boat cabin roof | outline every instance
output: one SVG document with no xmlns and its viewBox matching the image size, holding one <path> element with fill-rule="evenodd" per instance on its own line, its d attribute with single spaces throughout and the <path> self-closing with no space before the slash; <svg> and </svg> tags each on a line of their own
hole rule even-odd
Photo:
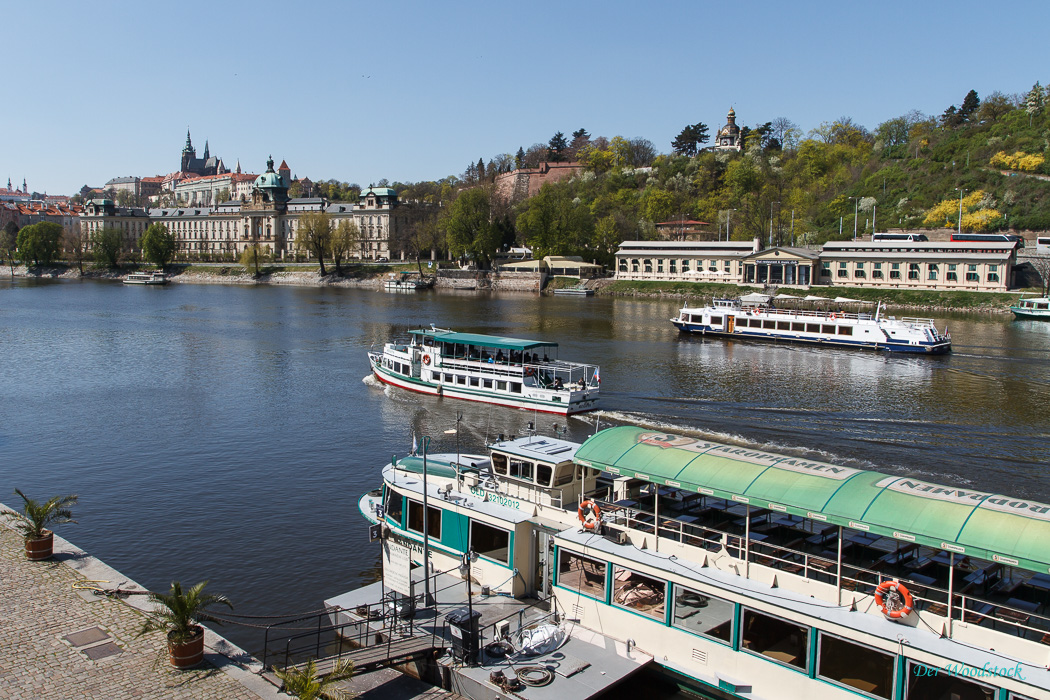
<svg viewBox="0 0 1050 700">
<path fill-rule="evenodd" d="M 478 346 L 483 347 L 522 351 L 540 347 L 557 347 L 558 343 L 538 340 L 530 340 L 470 333 L 461 333 L 439 329 L 419 329 L 408 331 L 414 336 L 430 337 L 438 342 Z"/>
<path fill-rule="evenodd" d="M 556 464 L 573 459 L 580 444 L 556 438 L 533 436 L 527 436 L 511 440 L 502 441 L 490 445 L 490 449 L 509 454 L 552 464 Z"/>
<path fill-rule="evenodd" d="M 603 430 L 587 440 L 576 452 L 573 460 L 580 465 L 760 507 L 1044 573 L 1050 571 L 1050 504 L 934 483 L 728 445 L 631 426 Z"/>
</svg>

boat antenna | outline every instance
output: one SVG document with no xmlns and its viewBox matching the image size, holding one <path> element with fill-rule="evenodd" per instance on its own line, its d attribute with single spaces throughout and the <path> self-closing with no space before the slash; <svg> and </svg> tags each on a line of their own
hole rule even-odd
<svg viewBox="0 0 1050 700">
<path fill-rule="evenodd" d="M 598 434 L 600 421 L 601 411 L 598 411 L 595 416 L 596 418 L 594 434 Z"/>
</svg>

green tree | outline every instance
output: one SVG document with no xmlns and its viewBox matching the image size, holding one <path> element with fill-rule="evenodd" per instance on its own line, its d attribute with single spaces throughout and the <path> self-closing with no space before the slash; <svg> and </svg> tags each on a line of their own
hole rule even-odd
<svg viewBox="0 0 1050 700">
<path fill-rule="evenodd" d="M 520 169 L 524 167 L 525 157 L 525 152 L 523 148 L 519 146 L 519 148 L 514 158 L 515 169 Z"/>
<path fill-rule="evenodd" d="M 970 122 L 975 116 L 980 108 L 981 102 L 976 91 L 972 89 L 966 94 L 957 114 L 962 123 Z"/>
<path fill-rule="evenodd" d="M 90 240 L 93 256 L 97 264 L 106 266 L 110 268 L 117 268 L 124 250 L 124 246 L 121 231 L 111 227 L 106 227 L 101 229 L 97 229 L 90 235 Z"/>
<path fill-rule="evenodd" d="M 61 251 L 62 227 L 54 222 L 39 222 L 22 228 L 17 235 L 17 247 L 21 260 L 28 265 L 46 265 L 58 258 Z"/>
<path fill-rule="evenodd" d="M 545 183 L 536 196 L 524 203 L 524 208 L 516 219 L 516 227 L 518 232 L 535 252 L 536 256 L 576 254 L 584 252 L 589 248 L 594 235 L 594 220 L 590 209 L 566 188 Z"/>
<path fill-rule="evenodd" d="M 479 267 L 488 267 L 492 257 L 499 247 L 499 236 L 490 219 L 491 203 L 488 188 L 478 187 L 462 191 L 445 211 L 441 219 L 440 224 L 445 233 L 450 253 L 456 256 L 470 255 Z"/>
<path fill-rule="evenodd" d="M 274 673 L 283 682 L 282 690 L 301 700 L 342 700 L 352 698 L 351 694 L 336 687 L 336 683 L 351 679 L 354 674 L 354 667 L 352 661 L 346 660 L 337 661 L 333 669 L 330 673 L 318 676 L 314 660 L 310 660 L 305 667 L 291 667 L 283 670 L 274 667 Z"/>
<path fill-rule="evenodd" d="M 266 262 L 267 256 L 266 251 L 261 247 L 259 243 L 254 241 L 245 247 L 240 256 L 239 263 L 250 273 L 257 278 L 261 275 L 261 264 Z"/>
<path fill-rule="evenodd" d="M 687 125 L 674 140 L 672 143 L 672 148 L 675 153 L 691 157 L 696 155 L 701 144 L 706 143 L 709 139 L 709 130 L 707 125 L 702 122 L 692 125 Z"/>
<path fill-rule="evenodd" d="M 167 227 L 162 224 L 156 223 L 150 225 L 143 233 L 139 243 L 143 256 L 157 267 L 163 269 L 174 259 L 177 243 L 174 234 L 168 231 Z"/>
<path fill-rule="evenodd" d="M 561 162 L 565 160 L 565 155 L 568 145 L 565 135 L 559 131 L 549 141 L 547 152 L 547 158 L 552 162 Z"/>
<path fill-rule="evenodd" d="M 345 219 L 340 220 L 333 230 L 331 248 L 331 255 L 338 275 L 342 275 L 341 262 L 349 256 L 357 244 L 360 237 L 360 231 L 356 223 L 351 219 Z"/>
<path fill-rule="evenodd" d="M 319 260 L 321 277 L 326 274 L 324 260 L 331 252 L 333 231 L 330 217 L 325 211 L 304 213 L 300 218 L 298 228 L 296 232 L 296 246 L 298 250 L 307 251 Z"/>
<path fill-rule="evenodd" d="M 0 255 L 3 255 L 8 261 L 12 276 L 14 273 L 14 262 L 16 257 L 18 226 L 12 221 L 8 221 L 6 225 L 0 230 Z"/>
<path fill-rule="evenodd" d="M 88 243 L 88 238 L 86 234 L 78 223 L 74 223 L 71 227 L 63 230 L 63 246 L 68 253 L 71 259 L 77 266 L 80 275 L 83 276 L 83 263 L 87 255 Z"/>
</svg>

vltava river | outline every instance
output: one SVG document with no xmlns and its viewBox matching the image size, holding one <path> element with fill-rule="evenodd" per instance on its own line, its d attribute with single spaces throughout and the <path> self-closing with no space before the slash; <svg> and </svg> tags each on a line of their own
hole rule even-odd
<svg viewBox="0 0 1050 700">
<path fill-rule="evenodd" d="M 410 449 L 413 432 L 435 436 L 432 451 L 455 451 L 455 438 L 444 434 L 463 411 L 463 450 L 479 450 L 499 433 L 522 434 L 529 419 L 547 434 L 566 419 L 406 393 L 368 381 L 366 350 L 412 327 L 428 326 L 559 341 L 562 358 L 601 364 L 604 424 L 630 421 L 782 452 L 1050 502 L 1050 416 L 1050 324 L 1013 321 L 1011 316 L 957 315 L 937 319 L 953 333 L 954 354 L 930 358 L 680 337 L 668 321 L 678 308 L 675 301 L 449 293 L 391 294 L 369 290 L 173 285 L 163 288 L 126 288 L 111 282 L 0 281 L 0 500 L 16 507 L 15 486 L 39 498 L 61 493 L 79 493 L 78 523 L 57 532 L 153 590 L 165 589 L 171 581 L 211 580 L 210 589 L 230 595 L 239 613 L 276 614 L 316 609 L 323 599 L 374 579 L 379 555 L 356 508 L 360 494 L 377 486 L 382 464 Z M 595 414 L 568 420 L 569 437 L 581 440 L 594 430 Z M 254 649 L 255 636 L 228 626 L 222 633 Z"/>
</svg>

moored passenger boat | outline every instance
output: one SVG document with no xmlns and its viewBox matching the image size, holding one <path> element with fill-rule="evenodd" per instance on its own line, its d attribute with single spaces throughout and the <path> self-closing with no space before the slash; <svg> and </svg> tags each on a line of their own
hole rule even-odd
<svg viewBox="0 0 1050 700">
<path fill-rule="evenodd" d="M 413 391 L 445 397 L 483 402 L 564 415 L 593 410 L 598 401 L 600 379 L 598 366 L 560 360 L 557 356 L 558 343 L 468 333 L 433 328 L 410 331 L 410 340 L 385 344 L 382 352 L 369 352 L 369 359 L 376 378 L 385 383 Z"/>
<path fill-rule="evenodd" d="M 680 331 L 705 335 L 863 348 L 896 352 L 943 354 L 951 351 L 951 337 L 947 330 L 938 331 L 932 319 L 885 316 L 881 315 L 881 303 L 874 314 L 816 310 L 776 308 L 766 303 L 748 303 L 731 299 L 715 299 L 712 306 L 697 308 L 685 307 L 671 321 Z"/>
<path fill-rule="evenodd" d="M 1037 298 L 1021 298 L 1009 308 L 1015 315 L 1016 319 L 1027 319 L 1050 320 L 1050 297 L 1041 297 Z"/>
<path fill-rule="evenodd" d="M 422 563 L 424 528 L 433 571 L 448 571 L 469 558 L 471 576 L 495 594 L 543 599 L 578 631 L 591 630 L 651 654 L 663 672 L 707 697 L 791 700 L 838 698 L 1021 700 L 1050 697 L 1047 645 L 1050 639 L 1050 505 L 628 426 L 602 430 L 582 444 L 536 436 L 496 441 L 487 455 L 430 455 L 425 476 L 421 457 L 396 459 L 382 470 L 383 490 L 360 500 L 361 512 Z"/>
<path fill-rule="evenodd" d="M 134 285 L 163 285 L 168 283 L 168 279 L 164 272 L 137 272 L 135 273 L 130 273 L 124 277 L 123 284 Z"/>
</svg>

